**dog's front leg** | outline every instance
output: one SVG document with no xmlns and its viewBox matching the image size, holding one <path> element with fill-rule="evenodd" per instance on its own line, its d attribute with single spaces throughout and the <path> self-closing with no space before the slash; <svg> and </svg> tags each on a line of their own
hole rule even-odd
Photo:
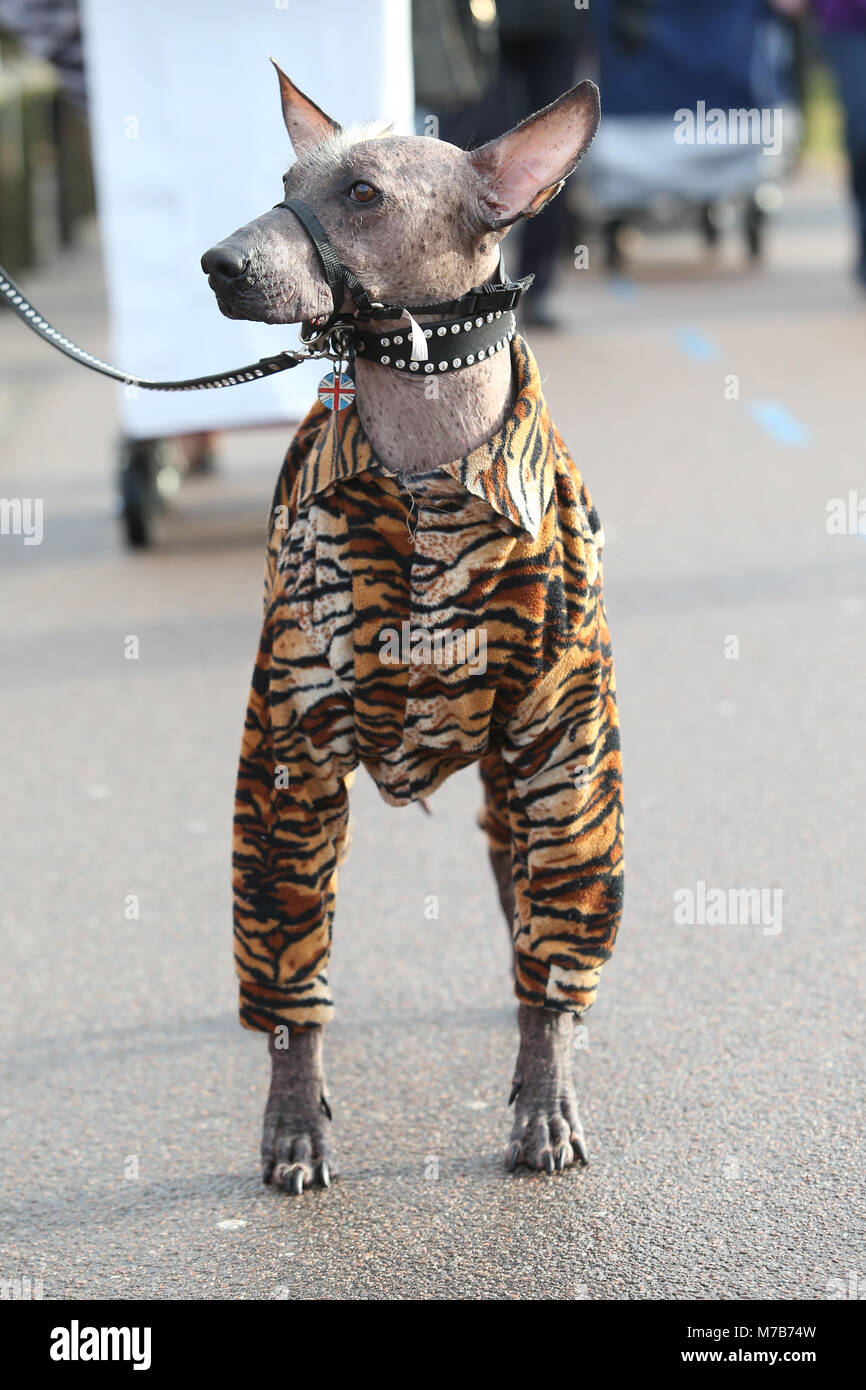
<svg viewBox="0 0 866 1390">
<path fill-rule="evenodd" d="M 328 1135 L 331 1115 L 323 1066 L 323 1028 L 319 1026 L 287 1033 L 282 1029 L 270 1034 L 271 1082 L 265 1113 L 261 1149 L 263 1179 L 298 1196 L 317 1181 L 327 1188 L 336 1170 Z"/>
<path fill-rule="evenodd" d="M 507 1156 L 507 1168 L 512 1172 L 519 1163 L 551 1173 L 577 1162 L 586 1167 L 588 1159 L 572 1076 L 573 1017 L 571 1013 L 519 1004 L 520 1045 L 512 1086 L 512 1100 L 515 1104 L 515 1116 Z"/>
</svg>

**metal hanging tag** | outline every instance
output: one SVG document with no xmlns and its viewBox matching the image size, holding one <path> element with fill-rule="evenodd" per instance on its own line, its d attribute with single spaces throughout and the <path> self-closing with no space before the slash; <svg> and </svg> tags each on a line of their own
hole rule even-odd
<svg viewBox="0 0 866 1390">
<path fill-rule="evenodd" d="M 328 409 L 337 411 L 347 408 L 353 403 L 355 396 L 355 384 L 347 368 L 343 369 L 343 364 L 337 363 L 333 371 L 326 374 L 318 384 L 318 399 Z"/>
<path fill-rule="evenodd" d="M 336 359 L 333 371 L 326 374 L 318 384 L 318 399 L 327 409 L 338 411 L 351 406 L 354 401 L 356 388 L 350 365 L 350 355 L 346 348 L 343 334 L 337 350 L 345 354 Z"/>
</svg>

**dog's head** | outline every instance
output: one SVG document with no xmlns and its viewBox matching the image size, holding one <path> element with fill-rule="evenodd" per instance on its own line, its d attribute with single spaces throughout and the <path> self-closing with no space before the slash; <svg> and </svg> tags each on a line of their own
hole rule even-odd
<svg viewBox="0 0 866 1390">
<path fill-rule="evenodd" d="M 470 153 L 430 137 L 402 137 L 369 126 L 343 130 L 277 68 L 284 118 L 297 158 L 284 177 L 284 197 L 299 197 L 315 211 L 342 262 L 353 270 L 375 301 L 411 304 L 455 297 L 488 278 L 495 268 L 495 248 L 513 221 L 540 213 L 575 167 L 593 139 L 599 120 L 599 98 L 596 86 L 586 80 L 499 138 Z M 349 301 L 335 307 L 310 238 L 289 210 L 274 207 L 205 252 L 201 265 L 226 317 L 278 323 L 299 322 L 353 307 Z"/>
</svg>

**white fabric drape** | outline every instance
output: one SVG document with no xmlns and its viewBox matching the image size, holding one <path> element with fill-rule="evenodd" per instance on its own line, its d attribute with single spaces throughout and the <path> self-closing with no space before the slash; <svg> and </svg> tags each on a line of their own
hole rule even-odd
<svg viewBox="0 0 866 1390">
<path fill-rule="evenodd" d="M 282 121 L 276 76 L 268 58 L 272 54 L 296 84 L 340 123 L 370 119 L 392 119 L 398 132 L 411 133 L 413 92 L 409 0 L 255 0 L 83 0 L 83 24 L 100 222 L 111 308 L 113 361 L 126 371 L 157 378 L 184 378 L 244 364 L 297 342 L 295 328 L 228 321 L 221 316 L 198 261 L 208 247 L 280 200 L 281 176 L 294 157 Z M 311 403 L 322 369 L 312 364 L 267 380 L 221 390 L 174 395 L 120 390 L 123 429 L 133 437 L 161 436 L 202 429 L 229 428 L 299 419 Z"/>
</svg>

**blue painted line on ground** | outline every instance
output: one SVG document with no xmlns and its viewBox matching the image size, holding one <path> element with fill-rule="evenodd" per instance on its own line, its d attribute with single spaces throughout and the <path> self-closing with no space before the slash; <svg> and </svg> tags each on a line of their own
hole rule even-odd
<svg viewBox="0 0 866 1390">
<path fill-rule="evenodd" d="M 781 403 L 772 401 L 747 402 L 746 408 L 748 415 L 777 442 L 789 446 L 802 447 L 812 442 L 812 432 L 804 425 Z"/>
<path fill-rule="evenodd" d="M 640 290 L 637 284 L 623 275 L 612 275 L 607 278 L 607 284 L 610 292 L 620 298 L 628 300 L 634 299 L 639 296 Z"/>
<path fill-rule="evenodd" d="M 775 441 L 788 447 L 805 447 L 813 442 L 813 432 L 793 415 L 782 403 L 774 401 L 745 402 L 746 413 Z M 715 362 L 720 359 L 720 350 L 713 342 L 698 331 L 687 326 L 681 326 L 674 330 L 674 338 L 681 351 L 693 361 L 703 363 Z M 608 276 L 607 284 L 612 293 L 623 299 L 629 300 L 640 296 L 640 287 L 624 276 Z"/>
<path fill-rule="evenodd" d="M 709 362 L 718 360 L 720 353 L 716 345 L 698 331 L 687 327 L 680 327 L 675 330 L 675 340 L 684 354 L 692 360 L 698 362 Z"/>
</svg>

